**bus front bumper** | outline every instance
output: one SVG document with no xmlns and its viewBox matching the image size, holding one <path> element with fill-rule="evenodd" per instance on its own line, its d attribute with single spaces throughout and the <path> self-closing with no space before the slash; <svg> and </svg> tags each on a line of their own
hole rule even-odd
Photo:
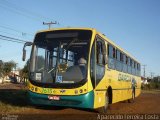
<svg viewBox="0 0 160 120">
<path fill-rule="evenodd" d="M 93 109 L 94 103 L 94 92 L 92 91 L 82 95 L 68 96 L 63 95 L 59 96 L 61 98 L 58 100 L 49 100 L 48 95 L 44 94 L 40 94 L 29 91 L 28 90 L 28 94 L 29 102 L 32 104 L 39 105 L 60 106 L 74 107 L 83 108 L 89 108 Z"/>
</svg>

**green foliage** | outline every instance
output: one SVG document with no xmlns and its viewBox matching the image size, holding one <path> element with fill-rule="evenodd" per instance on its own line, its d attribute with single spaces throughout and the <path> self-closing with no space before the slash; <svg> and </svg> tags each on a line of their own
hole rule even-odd
<svg viewBox="0 0 160 120">
<path fill-rule="evenodd" d="M 8 75 L 16 65 L 17 64 L 13 61 L 8 61 L 10 62 L 2 62 L 0 65 L 0 73 L 2 77 L 4 77 Z"/>
<path fill-rule="evenodd" d="M 23 113 L 27 111 L 25 110 L 30 110 L 30 106 L 28 105 L 27 92 L 25 89 L 19 89 L 21 90 L 15 89 L 3 89 L 5 90 L 1 90 L 0 93 L 0 114 L 3 113 L 17 113 L 15 112 Z"/>
<path fill-rule="evenodd" d="M 11 61 L 12 62 L 8 62 L 4 63 L 4 65 L 3 70 L 5 74 L 6 74 L 10 73 L 13 68 L 15 67 L 15 63 Z"/>
<path fill-rule="evenodd" d="M 20 74 L 21 77 L 23 78 L 27 78 L 28 80 L 29 74 L 29 69 L 28 71 L 29 65 L 29 60 L 28 60 L 25 65 L 23 69 L 21 69 Z"/>
<path fill-rule="evenodd" d="M 148 84 L 142 84 L 142 89 L 145 90 L 156 89 L 160 89 L 160 82 L 151 82 Z"/>
<path fill-rule="evenodd" d="M 1 60 L 0 62 L 0 77 L 2 77 L 3 66 L 3 62 Z"/>
</svg>

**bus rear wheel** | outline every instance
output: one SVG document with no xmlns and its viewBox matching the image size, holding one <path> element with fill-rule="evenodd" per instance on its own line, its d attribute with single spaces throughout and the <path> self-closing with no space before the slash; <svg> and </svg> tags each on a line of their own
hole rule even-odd
<svg viewBox="0 0 160 120">
<path fill-rule="evenodd" d="M 109 104 L 109 99 L 108 94 L 106 94 L 105 99 L 105 105 L 103 107 L 97 108 L 97 111 L 102 114 L 105 114 L 107 111 Z"/>
</svg>

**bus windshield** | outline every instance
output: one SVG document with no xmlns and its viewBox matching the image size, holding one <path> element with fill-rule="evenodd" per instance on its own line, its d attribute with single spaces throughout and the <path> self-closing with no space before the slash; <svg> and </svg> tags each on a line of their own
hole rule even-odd
<svg viewBox="0 0 160 120">
<path fill-rule="evenodd" d="M 59 85 L 78 84 L 83 83 L 86 81 L 87 73 L 88 55 L 89 51 L 89 47 L 91 36 L 91 31 L 87 30 L 56 30 L 58 31 L 43 32 L 36 35 L 34 43 L 32 50 L 30 65 L 30 80 L 38 83 L 45 84 Z"/>
</svg>

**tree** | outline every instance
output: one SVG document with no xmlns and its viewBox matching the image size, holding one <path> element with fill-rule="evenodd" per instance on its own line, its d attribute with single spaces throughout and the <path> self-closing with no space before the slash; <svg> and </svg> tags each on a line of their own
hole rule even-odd
<svg viewBox="0 0 160 120">
<path fill-rule="evenodd" d="M 13 61 L 8 61 L 10 62 L 2 62 L 2 64 L 0 66 L 0 71 L 2 78 L 2 83 L 4 83 L 4 79 L 8 74 L 9 76 L 9 74 L 16 65 L 17 64 Z"/>
<path fill-rule="evenodd" d="M 3 66 L 3 62 L 4 61 L 0 60 L 0 79 L 2 76 L 2 72 Z"/>
<path fill-rule="evenodd" d="M 23 68 L 23 69 L 20 70 L 20 76 L 22 80 L 23 78 L 25 83 L 25 79 L 28 79 L 29 77 L 29 69 L 28 71 L 29 65 L 29 61 L 28 59 L 26 63 Z"/>
</svg>

